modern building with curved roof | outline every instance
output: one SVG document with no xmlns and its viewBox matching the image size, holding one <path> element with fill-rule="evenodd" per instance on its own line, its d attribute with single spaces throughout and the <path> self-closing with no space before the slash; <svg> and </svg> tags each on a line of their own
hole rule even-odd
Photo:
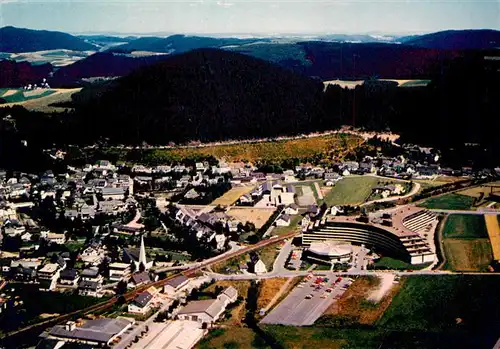
<svg viewBox="0 0 500 349">
<path fill-rule="evenodd" d="M 433 233 L 437 223 L 437 217 L 430 211 L 413 206 L 393 209 L 386 219 L 373 218 L 366 222 L 359 221 L 357 217 L 347 216 L 325 216 L 320 220 L 308 224 L 302 231 L 302 243 L 305 247 L 309 247 L 315 243 L 327 240 L 363 245 L 374 248 L 380 253 L 410 262 L 415 265 L 434 261 L 436 257 L 435 252 L 435 247 L 429 243 L 428 234 Z"/>
<path fill-rule="evenodd" d="M 331 240 L 320 241 L 312 242 L 307 250 L 308 258 L 322 262 L 333 263 L 337 262 L 342 263 L 350 261 L 353 253 L 352 245 L 348 243 Z"/>
</svg>

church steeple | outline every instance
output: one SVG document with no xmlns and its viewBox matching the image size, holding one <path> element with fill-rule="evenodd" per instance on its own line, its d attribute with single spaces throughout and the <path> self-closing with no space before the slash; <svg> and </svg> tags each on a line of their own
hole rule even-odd
<svg viewBox="0 0 500 349">
<path fill-rule="evenodd" d="M 143 235 L 141 235 L 141 241 L 140 248 L 139 259 L 138 263 L 140 266 L 141 262 L 146 269 L 147 269 L 148 263 L 147 265 L 146 253 L 145 248 Z"/>
</svg>

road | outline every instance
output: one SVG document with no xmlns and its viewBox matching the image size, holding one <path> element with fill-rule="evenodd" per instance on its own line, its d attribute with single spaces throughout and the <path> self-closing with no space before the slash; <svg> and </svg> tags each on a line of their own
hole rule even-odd
<svg viewBox="0 0 500 349">
<path fill-rule="evenodd" d="M 473 215 L 486 215 L 484 214 L 499 215 L 500 211 L 498 210 L 487 209 L 483 210 L 479 207 L 478 210 L 459 210 L 439 209 L 429 209 L 430 211 L 438 213 L 449 214 Z"/>
</svg>

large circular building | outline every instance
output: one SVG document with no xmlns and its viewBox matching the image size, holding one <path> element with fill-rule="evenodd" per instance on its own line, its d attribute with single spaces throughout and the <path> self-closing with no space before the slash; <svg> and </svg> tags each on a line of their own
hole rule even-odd
<svg viewBox="0 0 500 349">
<path fill-rule="evenodd" d="M 351 244 L 330 240 L 312 242 L 307 250 L 307 254 L 308 258 L 317 261 L 325 263 L 346 263 L 350 261 L 352 256 L 353 250 Z"/>
</svg>

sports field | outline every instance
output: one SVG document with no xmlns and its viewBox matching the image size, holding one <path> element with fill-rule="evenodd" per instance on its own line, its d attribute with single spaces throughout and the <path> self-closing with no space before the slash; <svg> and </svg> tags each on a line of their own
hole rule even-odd
<svg viewBox="0 0 500 349">
<path fill-rule="evenodd" d="M 447 260 L 446 269 L 454 271 L 486 271 L 488 266 L 491 264 L 493 257 L 489 239 L 485 238 L 473 239 L 462 239 L 448 238 L 444 240 L 444 250 Z"/>
<path fill-rule="evenodd" d="M 254 187 L 252 186 L 243 186 L 239 187 L 234 187 L 212 202 L 212 205 L 216 205 L 227 206 L 234 204 L 240 197 L 250 192 L 251 192 Z"/>
<path fill-rule="evenodd" d="M 366 199 L 370 196 L 373 187 L 377 185 L 380 179 L 372 176 L 354 176 L 350 177 L 346 177 L 337 182 L 335 186 L 324 196 L 324 200 L 329 206 L 334 205 L 358 205 L 366 201 Z"/>
<path fill-rule="evenodd" d="M 267 221 L 271 216 L 275 210 L 275 208 L 263 208 L 241 207 L 233 207 L 226 212 L 229 216 L 233 217 L 243 223 L 250 222 L 254 224 L 257 229 L 260 229 Z"/>
</svg>

